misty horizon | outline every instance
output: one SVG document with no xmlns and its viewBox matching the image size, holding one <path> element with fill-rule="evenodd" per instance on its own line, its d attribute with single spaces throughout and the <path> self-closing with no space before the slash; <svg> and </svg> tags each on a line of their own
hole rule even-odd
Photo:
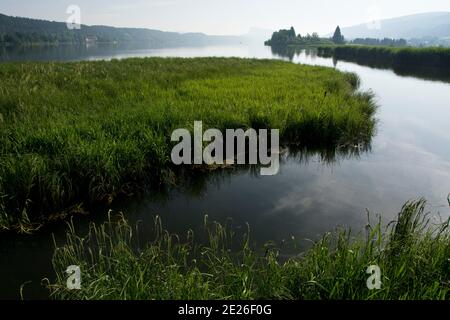
<svg viewBox="0 0 450 320">
<path fill-rule="evenodd" d="M 191 6 L 185 4 L 189 1 L 176 0 L 160 1 L 142 1 L 138 0 L 125 2 L 120 0 L 111 1 L 107 4 L 102 0 L 91 3 L 84 0 L 79 0 L 78 4 L 67 1 L 57 1 L 45 0 L 37 4 L 22 0 L 4 0 L 0 5 L 0 13 L 11 16 L 62 22 L 66 21 L 68 16 L 66 12 L 68 6 L 72 4 L 78 5 L 81 9 L 82 24 L 89 26 L 110 26 L 120 28 L 139 28 L 184 33 L 202 33 L 210 35 L 218 35 L 239 36 L 244 35 L 252 30 L 273 31 L 292 26 L 299 32 L 304 34 L 316 32 L 323 36 L 329 35 L 339 24 L 342 28 L 369 23 L 374 20 L 382 20 L 426 13 L 450 12 L 450 5 L 449 1 L 436 0 L 430 1 L 425 4 L 418 1 L 401 1 L 406 5 L 390 4 L 386 1 L 366 1 L 362 2 L 352 0 L 337 4 L 331 1 L 323 0 L 316 4 L 300 3 L 289 0 L 278 2 L 267 0 L 236 4 L 235 0 L 225 4 L 218 4 L 216 0 L 206 3 L 202 0 L 197 1 Z M 215 10 L 208 10 L 209 6 Z M 328 6 L 329 10 L 322 10 Z"/>
</svg>

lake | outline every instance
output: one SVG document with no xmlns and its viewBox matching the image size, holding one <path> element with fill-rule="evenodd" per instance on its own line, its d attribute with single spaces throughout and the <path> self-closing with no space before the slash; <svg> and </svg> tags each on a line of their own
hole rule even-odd
<svg viewBox="0 0 450 320">
<path fill-rule="evenodd" d="M 319 57 L 312 48 L 286 55 L 272 51 L 269 47 L 248 45 L 150 49 L 140 46 L 93 46 L 85 47 L 22 48 L 0 49 L 0 61 L 62 61 L 115 59 L 158 56 L 169 57 L 194 57 L 213 56 L 282 59 L 298 63 L 326 66 L 356 73 L 360 76 L 363 90 L 373 90 L 379 109 L 377 115 L 379 121 L 376 134 L 369 149 L 349 154 L 339 154 L 333 159 L 316 154 L 305 155 L 301 154 L 283 156 L 280 174 L 273 176 L 257 176 L 253 170 L 246 168 L 203 175 L 190 179 L 177 188 L 119 201 L 113 204 L 111 210 L 124 212 L 131 221 L 144 221 L 144 226 L 152 225 L 153 216 L 160 215 L 171 232 L 183 233 L 190 228 L 197 230 L 201 227 L 204 215 L 208 214 L 211 220 L 222 222 L 230 216 L 238 229 L 250 225 L 252 238 L 258 246 L 270 240 L 280 243 L 292 236 L 298 239 L 315 239 L 338 226 L 350 227 L 357 232 L 362 231 L 367 223 L 367 208 L 374 223 L 379 214 L 386 223 L 393 219 L 407 200 L 425 197 L 429 202 L 428 210 L 434 213 L 434 219 L 449 217 L 447 196 L 450 192 L 450 83 L 443 80 L 442 71 L 437 72 L 440 76 L 400 75 L 392 70 L 380 69 Z M 35 235 L 22 235 L 0 234 L 0 298 L 18 299 L 20 286 L 25 283 L 23 291 L 24 298 L 47 298 L 47 293 L 40 285 L 41 279 L 53 276 L 51 262 L 53 247 L 52 233 L 59 244 L 63 241 L 65 222 L 51 224 Z M 99 207 L 93 215 L 74 218 L 75 226 L 84 231 L 90 221 L 102 222 L 109 208 Z M 152 228 L 144 227 L 144 233 Z"/>
</svg>

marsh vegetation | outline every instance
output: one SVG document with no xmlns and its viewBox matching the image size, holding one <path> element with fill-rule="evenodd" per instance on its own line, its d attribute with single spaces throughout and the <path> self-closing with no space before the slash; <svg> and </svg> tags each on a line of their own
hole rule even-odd
<svg viewBox="0 0 450 320">
<path fill-rule="evenodd" d="M 374 116 L 376 108 L 370 93 L 358 91 L 359 79 L 355 74 L 343 73 L 329 68 L 297 65 L 279 61 L 226 58 L 149 58 L 91 62 L 61 63 L 8 63 L 0 65 L 0 227 L 4 229 L 18 228 L 24 230 L 37 227 L 56 213 L 67 212 L 99 201 L 108 203 L 121 194 L 173 181 L 175 169 L 170 161 L 171 133 L 178 128 L 192 129 L 194 121 L 202 120 L 205 128 L 229 129 L 236 128 L 279 128 L 282 143 L 327 148 L 360 143 L 371 139 L 376 123 Z"/>
<path fill-rule="evenodd" d="M 318 46 L 318 53 L 323 56 L 331 56 L 335 58 L 364 64 L 371 61 L 383 64 L 390 67 L 417 67 L 440 68 L 450 68 L 450 48 L 419 48 L 407 47 L 401 48 L 385 46 L 345 45 L 343 46 Z"/>
<path fill-rule="evenodd" d="M 250 227 L 243 233 L 236 233 L 231 220 L 224 224 L 209 221 L 206 215 L 204 222 L 204 235 L 199 235 L 189 231 L 184 235 L 174 235 L 164 229 L 160 218 L 155 218 L 153 242 L 140 242 L 139 226 L 130 225 L 124 217 L 110 215 L 109 221 L 100 225 L 92 224 L 87 234 L 78 234 L 74 226 L 70 224 L 65 245 L 56 247 L 53 263 L 57 276 L 57 281 L 48 285 L 54 299 L 389 299 L 435 299 L 448 300 L 450 292 L 450 267 L 448 258 L 450 254 L 449 221 L 433 225 L 425 211 L 425 200 L 419 200 L 406 203 L 395 221 L 386 228 L 381 223 L 367 224 L 366 234 L 354 234 L 344 229 L 326 235 L 307 250 L 297 255 L 282 259 L 279 244 L 268 243 L 262 248 L 253 248 Z M 66 286 L 67 275 L 65 271 L 68 265 L 78 265 L 82 273 L 83 285 L 81 290 L 68 290 Z M 381 271 L 381 289 L 370 291 L 366 285 L 367 266 L 378 265 Z M 292 238 L 291 245 L 295 246 L 296 240 Z"/>
</svg>

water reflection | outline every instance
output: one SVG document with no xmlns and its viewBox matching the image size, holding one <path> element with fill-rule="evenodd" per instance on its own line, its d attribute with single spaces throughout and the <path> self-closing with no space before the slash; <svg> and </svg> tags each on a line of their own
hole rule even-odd
<svg viewBox="0 0 450 320">
<path fill-rule="evenodd" d="M 443 68 L 424 67 L 416 66 L 392 65 L 382 61 L 378 61 L 361 57 L 352 58 L 342 57 L 337 58 L 336 56 L 328 54 L 324 51 L 323 52 L 315 48 L 289 47 L 284 46 L 282 47 L 271 47 L 271 51 L 274 56 L 293 62 L 297 60 L 302 56 L 313 60 L 318 57 L 330 59 L 334 67 L 336 67 L 339 61 L 353 62 L 363 66 L 367 66 L 372 68 L 386 70 L 392 70 L 396 75 L 408 77 L 415 77 L 428 80 L 447 82 L 450 82 L 450 70 Z"/>
<path fill-rule="evenodd" d="M 258 46 L 238 45 L 232 46 L 228 45 L 171 47 L 163 47 L 161 48 L 141 43 L 123 43 L 119 44 L 103 44 L 81 45 L 41 46 L 30 47 L 28 46 L 8 47 L 0 47 L 0 62 L 41 61 L 71 61 L 94 60 L 102 60 L 121 59 L 135 57 L 208 57 L 212 56 L 229 57 L 234 57 L 273 58 L 269 50 L 263 46 Z"/>
<path fill-rule="evenodd" d="M 273 46 L 271 47 L 270 47 L 272 54 L 276 57 L 284 58 L 292 62 L 297 55 L 298 57 L 301 53 L 308 57 L 311 56 L 317 56 L 317 50 L 313 48 L 307 47 L 303 47 L 281 46 Z"/>
<path fill-rule="evenodd" d="M 0 47 L 0 62 L 25 61 L 68 61 L 91 60 L 106 58 L 119 53 L 127 53 L 134 56 L 148 52 L 156 52 L 164 48 L 155 47 L 140 43 L 123 43 L 121 44 L 93 44 L 71 45 L 45 46 L 16 46 Z M 196 49 L 203 48 L 193 46 L 192 49 Z M 171 47 L 164 47 L 165 51 Z"/>
<path fill-rule="evenodd" d="M 212 186 L 219 188 L 231 182 L 235 187 L 239 187 L 238 181 L 240 176 L 245 176 L 251 179 L 267 180 L 268 176 L 261 176 L 261 165 L 238 165 L 218 167 L 210 166 L 193 166 L 181 166 L 172 168 L 173 171 L 168 179 L 163 183 L 146 190 L 137 196 L 133 196 L 130 200 L 124 199 L 115 202 L 112 207 L 116 210 L 134 211 L 129 207 L 136 203 L 150 203 L 162 205 L 167 205 L 180 195 L 187 198 L 194 199 L 200 199 L 207 202 L 209 201 L 207 196 Z M 367 156 L 371 151 L 371 138 L 357 144 L 343 144 L 336 147 L 331 147 L 327 148 L 315 146 L 296 145 L 292 144 L 282 149 L 280 155 L 280 167 L 282 171 L 285 167 L 294 165 L 300 168 L 307 167 L 313 164 L 324 167 L 331 168 L 340 164 L 341 161 L 345 161 L 351 159 L 357 161 L 363 156 Z M 231 204 L 237 211 L 243 203 L 235 201 Z M 106 213 L 111 207 L 103 207 L 102 209 L 94 208 L 94 211 L 104 210 Z M 272 185 L 273 188 L 280 188 L 280 185 Z"/>
<path fill-rule="evenodd" d="M 65 61 L 121 59 L 131 57 L 146 57 L 159 56 L 182 57 L 201 57 L 210 56 L 260 58 L 275 58 L 295 62 L 300 60 L 313 61 L 322 58 L 319 64 L 323 64 L 336 67 L 339 61 L 353 62 L 368 67 L 385 70 L 391 70 L 400 76 L 410 76 L 435 81 L 450 82 L 450 70 L 442 68 L 437 68 L 406 66 L 394 66 L 381 62 L 363 58 L 351 59 L 332 56 L 313 47 L 265 47 L 261 45 L 239 45 L 174 47 L 164 47 L 160 48 L 141 43 L 124 43 L 120 44 L 67 45 L 55 46 L 42 46 L 28 47 L 24 46 L 8 47 L 0 47 L 0 62 L 25 61 Z"/>
<path fill-rule="evenodd" d="M 332 63 L 335 68 L 337 66 L 338 60 L 334 57 L 330 56 L 318 55 L 318 51 L 317 48 L 311 47 L 303 47 L 281 46 L 277 47 L 275 46 L 270 47 L 273 56 L 276 57 L 288 60 L 288 61 L 295 62 L 301 56 L 314 60 L 318 56 L 332 59 Z"/>
<path fill-rule="evenodd" d="M 283 150 L 280 158 L 281 172 L 279 176 L 267 177 L 260 176 L 260 165 L 242 165 L 213 170 L 202 167 L 180 167 L 171 182 L 160 185 L 132 197 L 119 199 L 110 206 L 98 205 L 88 209 L 96 214 L 85 216 L 75 216 L 71 219 L 80 235 L 86 233 L 91 222 L 99 224 L 105 221 L 110 210 L 116 213 L 123 212 L 132 225 L 139 224 L 141 244 L 153 238 L 153 220 L 156 215 L 160 215 L 165 226 L 172 232 L 182 235 L 189 229 L 201 235 L 204 215 L 209 215 L 210 219 L 223 222 L 231 217 L 237 232 L 245 230 L 247 221 L 251 227 L 251 235 L 256 247 L 270 240 L 280 244 L 292 234 L 299 239 L 312 238 L 342 222 L 352 223 L 347 215 L 337 215 L 326 223 L 308 215 L 308 210 L 317 205 L 312 194 L 301 198 L 295 188 L 306 188 L 313 183 L 312 177 L 308 174 L 298 180 L 298 173 L 303 174 L 315 166 L 330 169 L 347 159 L 356 159 L 369 153 L 372 147 L 367 142 L 358 145 L 324 149 L 302 146 L 292 146 Z M 35 235 L 0 234 L 0 274 L 3 278 L 0 288 L 0 299 L 18 299 L 20 286 L 27 281 L 32 281 L 26 285 L 24 292 L 27 298 L 47 298 L 48 292 L 41 284 L 42 278 L 53 277 L 51 261 L 53 250 L 53 236 L 57 244 L 63 244 L 65 239 L 66 222 L 60 221 L 46 226 Z"/>
<path fill-rule="evenodd" d="M 394 65 L 383 61 L 379 61 L 375 60 L 365 57 L 337 57 L 333 55 L 328 54 L 319 50 L 316 54 L 321 57 L 332 58 L 336 65 L 338 61 L 344 61 L 357 63 L 357 64 L 373 68 L 387 70 L 392 70 L 396 74 L 400 76 L 411 76 L 423 79 L 429 80 L 446 82 L 450 82 L 450 70 L 443 68 L 439 68 L 408 65 L 410 66 L 400 65 Z"/>
</svg>

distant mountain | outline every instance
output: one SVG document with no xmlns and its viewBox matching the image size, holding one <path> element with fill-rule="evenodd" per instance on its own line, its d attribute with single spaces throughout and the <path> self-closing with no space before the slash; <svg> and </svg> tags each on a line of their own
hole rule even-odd
<svg viewBox="0 0 450 320">
<path fill-rule="evenodd" d="M 260 44 L 269 39 L 274 31 L 274 30 L 259 28 L 255 27 L 251 27 L 248 33 L 242 36 L 243 40 L 247 42 Z"/>
<path fill-rule="evenodd" d="M 379 28 L 371 28 L 370 25 L 364 24 L 348 27 L 341 28 L 342 32 L 346 39 L 365 38 L 376 38 L 380 39 L 385 38 L 402 38 L 406 39 L 419 38 L 446 38 L 450 37 L 450 12 L 434 12 L 430 13 L 417 14 L 382 20 L 380 21 Z"/>
<path fill-rule="evenodd" d="M 241 42 L 241 37 L 233 36 L 211 36 L 201 33 L 186 33 L 166 32 L 152 29 L 134 28 L 119 28 L 104 26 L 92 26 L 82 25 L 80 30 L 68 30 L 66 23 L 41 20 L 18 17 L 14 17 L 0 14 L 0 44 L 25 44 L 44 43 L 53 44 L 68 43 L 117 42 L 141 42 L 154 47 L 173 46 L 208 45 L 215 44 L 237 44 Z"/>
</svg>

